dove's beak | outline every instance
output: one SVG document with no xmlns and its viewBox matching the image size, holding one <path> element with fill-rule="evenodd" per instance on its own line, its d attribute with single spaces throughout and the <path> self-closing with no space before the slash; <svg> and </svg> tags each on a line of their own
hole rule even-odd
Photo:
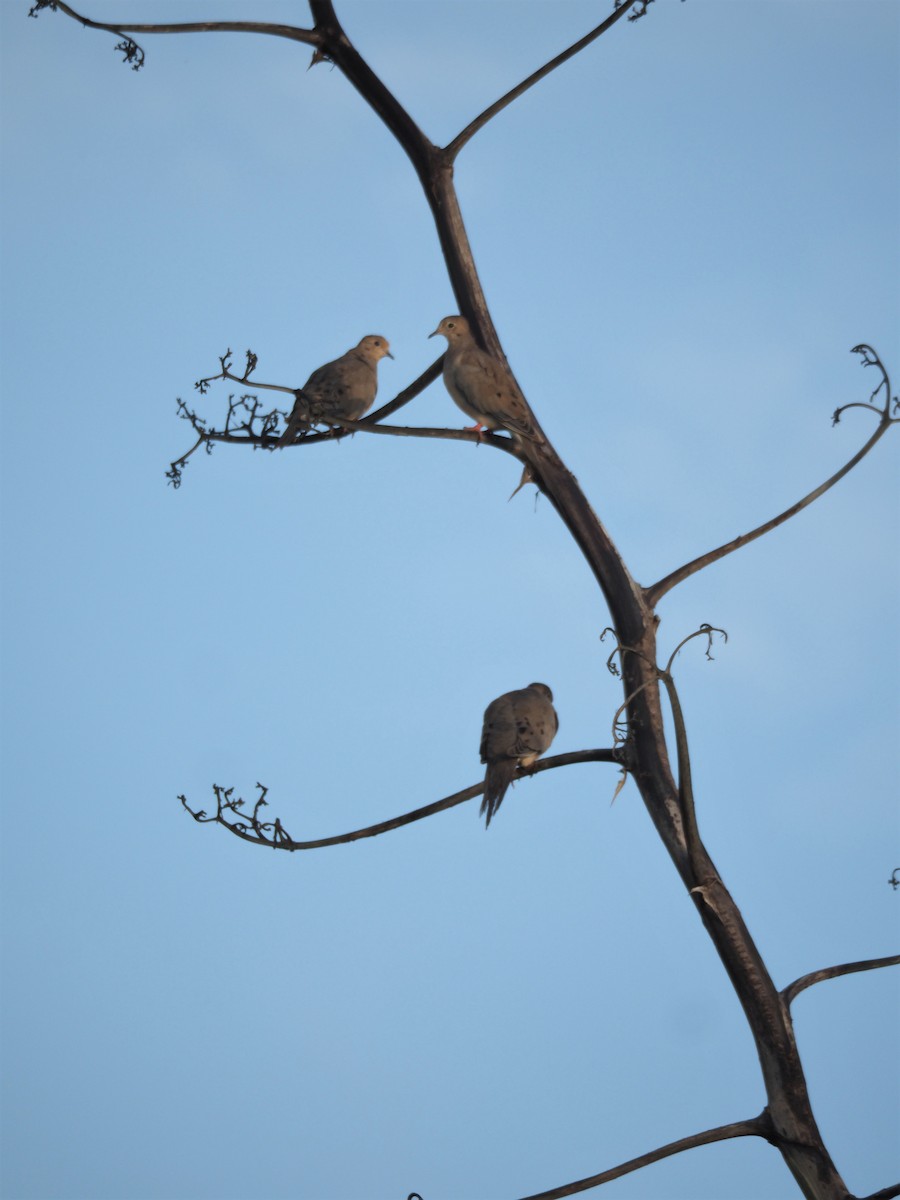
<svg viewBox="0 0 900 1200">
<path fill-rule="evenodd" d="M 393 361 L 394 357 L 394 356 L 388 349 L 385 353 L 387 357 L 391 358 Z"/>
</svg>

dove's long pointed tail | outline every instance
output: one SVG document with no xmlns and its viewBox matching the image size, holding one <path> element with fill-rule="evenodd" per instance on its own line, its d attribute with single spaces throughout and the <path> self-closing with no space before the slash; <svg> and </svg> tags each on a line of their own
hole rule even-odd
<svg viewBox="0 0 900 1200">
<path fill-rule="evenodd" d="M 513 758 L 503 758 L 495 762 L 488 764 L 485 777 L 485 790 L 480 809 L 480 815 L 486 815 L 486 829 L 492 818 L 498 810 L 508 788 L 515 776 L 518 762 Z"/>
<path fill-rule="evenodd" d="M 294 442 L 301 431 L 310 428 L 309 418 L 306 413 L 297 411 L 296 406 L 288 418 L 286 428 L 284 432 L 275 444 L 277 448 L 281 448 Z"/>
</svg>

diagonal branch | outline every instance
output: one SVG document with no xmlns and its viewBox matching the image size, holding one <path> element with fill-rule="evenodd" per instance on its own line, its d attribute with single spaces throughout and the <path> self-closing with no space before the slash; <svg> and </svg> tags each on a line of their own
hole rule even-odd
<svg viewBox="0 0 900 1200">
<path fill-rule="evenodd" d="M 392 400 L 355 422 L 343 421 L 341 427 L 323 434 L 308 434 L 290 445 L 304 444 L 311 441 L 330 440 L 353 433 L 358 430 L 369 431 L 386 417 L 396 412 L 414 399 L 437 379 L 443 367 L 444 356 L 443 354 Z M 389 429 L 398 427 L 384 427 Z"/>
<path fill-rule="evenodd" d="M 454 160 L 464 145 L 496 115 L 533 86 L 608 30 L 632 7 L 636 0 L 626 0 L 597 27 L 529 76 L 482 112 L 447 145 L 446 152 L 450 159 Z"/>
<path fill-rule="evenodd" d="M 785 1004 L 789 1007 L 798 994 L 817 983 L 849 974 L 881 968 L 894 965 L 900 965 L 900 955 L 895 955 L 882 958 L 845 963 L 811 972 L 797 979 L 782 990 L 782 996 Z"/>
<path fill-rule="evenodd" d="M 310 445 L 328 441 L 339 441 L 358 432 L 407 437 L 435 438 L 485 444 L 520 458 L 518 443 L 508 436 L 488 431 L 475 432 L 471 430 L 440 427 L 407 427 L 381 424 L 382 420 L 410 402 L 436 380 L 441 372 L 444 359 L 443 354 L 391 401 L 357 421 L 342 420 L 341 424 L 325 431 L 305 433 L 290 446 Z M 205 423 L 183 404 L 183 413 L 198 433 L 202 442 L 249 445 L 259 449 L 273 449 L 277 441 L 274 431 L 280 409 L 260 414 L 253 405 L 249 420 L 243 422 L 235 429 L 228 420 L 224 429 L 205 428 Z M 295 397 L 303 390 L 249 380 L 256 363 L 256 356 L 248 350 L 248 367 L 243 376 L 236 375 L 230 368 L 230 349 L 220 359 L 220 374 L 197 381 L 195 388 L 205 395 L 211 383 L 221 378 L 257 389 L 275 390 Z M 183 463 L 198 446 L 194 445 L 188 453 L 171 465 L 173 469 Z M 232 402 L 232 408 L 247 407 L 248 396 Z"/>
<path fill-rule="evenodd" d="M 646 602 L 653 609 L 666 593 L 692 575 L 781 525 L 810 505 L 829 490 L 865 457 L 892 424 L 898 423 L 898 418 L 891 415 L 890 380 L 884 367 L 869 346 L 857 346 L 853 352 L 863 354 L 863 366 L 877 365 L 882 373 L 882 381 L 872 394 L 873 398 L 884 388 L 886 397 L 883 409 L 870 404 L 852 404 L 844 407 L 864 407 L 876 413 L 880 419 L 876 431 L 853 457 L 827 480 L 782 513 L 756 528 L 687 563 L 643 591 Z M 835 412 L 834 419 L 835 424 L 844 410 L 842 407 Z M 871 352 L 872 358 L 866 356 Z"/>
<path fill-rule="evenodd" d="M 875 1193 L 873 1193 L 867 1197 L 860 1198 L 860 1200 L 893 1200 L 900 1195 L 900 1183 L 883 1188 Z"/>
<path fill-rule="evenodd" d="M 680 1139 L 595 1175 L 565 1185 L 523 1198 L 523 1200 L 558 1200 L 606 1183 L 674 1155 L 696 1147 L 715 1143 L 737 1137 L 757 1136 L 769 1139 L 774 1133 L 768 1113 L 765 1109 L 758 1117 L 721 1126 Z"/>
<path fill-rule="evenodd" d="M 273 822 L 262 822 L 259 818 L 260 807 L 267 806 L 267 788 L 257 784 L 260 794 L 251 813 L 244 813 L 244 800 L 232 798 L 233 790 L 212 785 L 217 801 L 217 812 L 210 816 L 204 810 L 192 811 L 184 795 L 178 797 L 186 811 L 199 823 L 218 823 L 243 840 L 271 848 L 291 851 L 318 849 L 380 835 L 448 809 L 483 794 L 483 781 L 442 799 L 388 820 L 343 834 L 312 840 L 296 841 L 289 836 L 278 818 Z M 518 770 L 516 779 L 525 778 L 543 771 L 579 763 L 594 762 L 619 763 L 619 753 L 612 749 L 595 749 L 557 755 L 537 762 L 532 767 Z M 236 814 L 237 820 L 228 820 L 227 811 Z"/>
</svg>

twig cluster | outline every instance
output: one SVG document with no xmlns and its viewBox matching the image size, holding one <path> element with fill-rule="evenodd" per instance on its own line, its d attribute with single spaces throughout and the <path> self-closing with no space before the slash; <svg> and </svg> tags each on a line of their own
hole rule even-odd
<svg viewBox="0 0 900 1200">
<path fill-rule="evenodd" d="M 518 444 L 505 433 L 436 427 L 385 425 L 384 420 L 409 403 L 439 377 L 443 364 L 443 354 L 390 401 L 358 421 L 342 420 L 341 426 L 318 430 L 311 428 L 302 430 L 289 448 L 341 440 L 358 432 L 403 437 L 434 438 L 488 445 L 519 458 L 521 454 Z M 181 485 L 183 468 L 189 458 L 203 444 L 210 453 L 213 443 L 222 442 L 266 450 L 276 450 L 283 423 L 289 412 L 278 408 L 264 408 L 256 394 L 244 393 L 239 395 L 229 394 L 224 424 L 219 428 L 207 425 L 207 421 L 180 398 L 176 399 L 178 416 L 189 422 L 198 439 L 185 454 L 171 463 L 165 477 L 176 490 Z M 262 390 L 276 391 L 290 396 L 292 402 L 303 395 L 302 389 L 249 379 L 259 362 L 251 350 L 246 351 L 246 363 L 243 375 L 236 375 L 231 367 L 232 351 L 228 350 L 219 358 L 220 370 L 215 374 L 198 380 L 193 388 L 204 397 L 216 381 L 228 381 Z M 538 485 L 538 476 L 532 471 L 528 481 Z"/>
</svg>

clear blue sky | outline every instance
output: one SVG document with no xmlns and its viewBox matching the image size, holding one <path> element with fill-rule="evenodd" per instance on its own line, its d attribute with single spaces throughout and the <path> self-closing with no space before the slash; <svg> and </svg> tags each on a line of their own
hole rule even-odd
<svg viewBox="0 0 900 1200">
<path fill-rule="evenodd" d="M 368 1200 L 508 1200 L 582 1176 L 703 1128 L 756 1115 L 765 1103 L 755 1053 L 734 994 L 638 798 L 607 765 L 574 767 L 519 784 L 486 834 L 473 802 L 374 841 L 302 855 L 273 854 L 188 820 L 175 796 L 209 806 L 213 781 L 251 797 L 258 779 L 294 837 L 321 837 L 398 814 L 475 782 L 483 707 L 500 692 L 544 678 L 557 694 L 560 751 L 607 745 L 620 690 L 604 668 L 605 605 L 549 504 L 526 492 L 506 503 L 519 474 L 511 458 L 468 445 L 370 437 L 274 455 L 223 447 L 192 459 L 177 493 L 163 473 L 193 440 L 174 408 L 226 348 L 259 354 L 258 378 L 294 385 L 370 331 L 387 335 L 397 358 L 380 369 L 387 400 L 436 356 L 426 336 L 454 306 L 427 210 L 405 156 L 336 70 L 306 70 L 310 50 L 278 39 L 229 35 L 144 39 L 148 65 L 137 75 L 119 62 L 111 39 L 49 12 L 28 21 L 28 0 L 2 0 L 2 72 L 3 902 L 2 1191 L 7 1200 Z M 866 398 L 876 381 L 847 351 L 870 341 L 900 379 L 899 6 L 892 0 L 657 0 L 644 21 L 617 27 L 501 115 L 464 150 L 456 173 L 465 217 L 504 348 L 542 422 L 643 584 L 771 516 L 832 473 L 873 430 L 867 413 L 829 424 L 836 405 Z M 900 521 L 897 433 L 798 520 L 687 582 L 661 603 L 663 653 L 703 621 L 730 632 L 711 664 L 697 645 L 679 658 L 702 832 L 779 986 L 817 967 L 896 951 L 900 897 L 885 882 L 900 860 L 897 811 Z M 489 102 L 603 18 L 603 3 L 338 2 L 349 35 L 434 140 L 446 142 Z M 897 1180 L 899 971 L 827 982 L 798 998 L 794 1013 L 817 1118 L 847 1185 L 861 1196 Z M 794 1200 L 797 1192 L 777 1153 L 761 1142 L 703 1148 L 608 1186 L 602 1196 L 659 1200 Z M 303 3 L 256 0 L 82 1 L 97 17 L 307 20 Z M 405 410 L 416 424 L 463 423 L 440 383 Z M 217 421 L 226 388 L 196 402 Z"/>
</svg>

